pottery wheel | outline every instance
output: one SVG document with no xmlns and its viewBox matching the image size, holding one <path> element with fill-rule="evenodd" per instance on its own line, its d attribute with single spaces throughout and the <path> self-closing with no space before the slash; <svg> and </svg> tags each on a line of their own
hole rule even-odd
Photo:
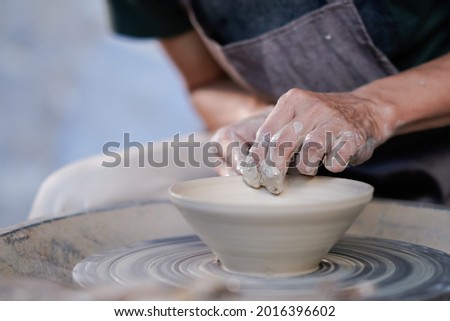
<svg viewBox="0 0 450 321">
<path fill-rule="evenodd" d="M 404 242 L 372 238 L 344 238 L 333 247 L 315 272 L 302 276 L 282 278 L 264 277 L 254 277 L 236 274 L 226 271 L 211 252 L 197 236 L 185 236 L 180 237 L 152 240 L 88 257 L 76 265 L 73 271 L 73 278 L 75 282 L 84 287 L 107 283 L 114 283 L 124 285 L 132 284 L 138 280 L 154 280 L 163 284 L 183 288 L 195 281 L 210 278 L 221 280 L 229 285 L 230 289 L 235 292 L 238 298 L 279 299 L 344 299 L 348 298 L 376 300 L 409 300 L 448 299 L 450 290 L 450 256 L 443 252 L 422 246 Z"/>
</svg>

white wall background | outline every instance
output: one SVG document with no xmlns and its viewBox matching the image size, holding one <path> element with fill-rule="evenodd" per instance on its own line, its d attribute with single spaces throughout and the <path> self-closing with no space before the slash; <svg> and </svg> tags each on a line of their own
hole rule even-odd
<svg viewBox="0 0 450 321">
<path fill-rule="evenodd" d="M 154 41 L 133 39 L 115 36 L 110 30 L 106 4 L 103 0 L 2 0 L 0 14 L 0 226 L 11 225 L 25 220 L 38 187 L 49 173 L 68 163 L 89 155 L 100 153 L 105 142 L 114 140 L 121 142 L 123 133 L 129 131 L 133 140 L 145 142 L 169 137 L 178 132 L 187 133 L 201 128 L 201 123 L 189 104 L 177 73 Z"/>
</svg>

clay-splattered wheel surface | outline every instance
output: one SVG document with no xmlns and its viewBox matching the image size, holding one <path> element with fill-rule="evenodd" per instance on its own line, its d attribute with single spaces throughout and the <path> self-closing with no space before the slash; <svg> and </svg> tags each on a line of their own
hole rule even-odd
<svg viewBox="0 0 450 321">
<path fill-rule="evenodd" d="M 315 272 L 301 276 L 284 278 L 256 277 L 234 274 L 224 269 L 204 243 L 197 236 L 184 236 L 180 237 L 152 240 L 87 257 L 76 265 L 73 271 L 74 281 L 84 287 L 107 283 L 113 283 L 125 285 L 134 284 L 138 280 L 152 280 L 175 287 L 186 287 L 196 281 L 213 278 L 227 284 L 230 290 L 234 292 L 238 298 L 247 299 L 326 299 L 409 300 L 448 299 L 450 290 L 450 256 L 443 252 L 422 246 L 404 242 L 372 238 L 344 238 L 333 247 Z"/>
</svg>

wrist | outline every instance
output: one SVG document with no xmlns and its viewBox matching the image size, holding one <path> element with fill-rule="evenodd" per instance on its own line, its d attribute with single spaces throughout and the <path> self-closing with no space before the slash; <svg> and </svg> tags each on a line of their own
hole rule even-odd
<svg viewBox="0 0 450 321">
<path fill-rule="evenodd" d="M 381 143 L 402 131 L 402 127 L 405 123 L 405 121 L 401 119 L 399 106 L 393 98 L 391 93 L 380 86 L 379 86 L 378 80 L 360 87 L 350 92 L 357 97 L 368 102 L 367 106 L 377 125 L 380 137 L 379 136 L 380 143 Z"/>
</svg>

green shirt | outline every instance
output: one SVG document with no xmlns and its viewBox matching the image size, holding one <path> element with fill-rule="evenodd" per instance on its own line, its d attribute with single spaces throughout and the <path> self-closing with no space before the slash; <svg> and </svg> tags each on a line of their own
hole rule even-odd
<svg viewBox="0 0 450 321">
<path fill-rule="evenodd" d="M 355 4 L 360 12 L 363 21 L 373 41 L 387 56 L 400 71 L 423 63 L 446 53 L 450 51 L 450 0 L 355 0 Z M 224 29 L 220 34 L 215 35 L 218 40 L 223 42 L 241 40 L 236 37 L 251 37 L 280 26 L 301 15 L 302 11 L 307 12 L 325 4 L 325 0 L 249 0 L 235 0 L 231 1 L 215 0 L 197 0 L 192 3 L 196 4 L 205 22 L 210 24 L 211 30 Z M 115 30 L 120 34 L 136 37 L 164 38 L 174 36 L 187 31 L 192 28 L 185 10 L 177 0 L 108 0 L 113 25 Z M 230 21 L 224 21 L 224 17 L 231 17 Z M 296 11 L 289 8 L 295 4 Z M 249 20 L 248 15 L 254 13 L 253 17 Z M 236 30 L 233 34 L 233 23 Z M 263 21 L 259 24 L 253 22 L 258 21 Z M 249 25 L 242 25 L 243 21 Z"/>
<path fill-rule="evenodd" d="M 389 5 L 392 19 L 397 29 L 400 50 L 393 57 L 389 57 L 399 70 L 403 70 L 418 65 L 449 52 L 450 52 L 450 1 L 446 0 L 390 0 Z"/>
</svg>

